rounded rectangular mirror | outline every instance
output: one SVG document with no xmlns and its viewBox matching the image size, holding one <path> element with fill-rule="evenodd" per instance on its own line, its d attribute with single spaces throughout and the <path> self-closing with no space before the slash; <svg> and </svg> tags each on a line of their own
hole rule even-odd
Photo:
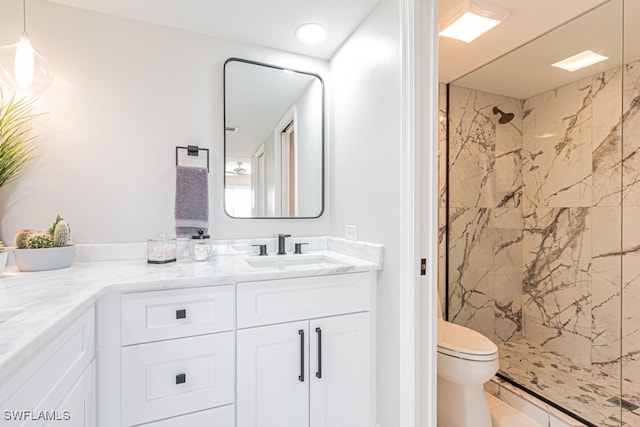
<svg viewBox="0 0 640 427">
<path fill-rule="evenodd" d="M 225 62 L 224 73 L 225 176 L 225 210 L 228 215 L 235 218 L 317 218 L 323 213 L 324 205 L 324 83 L 318 75 L 297 71 L 237 58 L 230 58 Z"/>
</svg>

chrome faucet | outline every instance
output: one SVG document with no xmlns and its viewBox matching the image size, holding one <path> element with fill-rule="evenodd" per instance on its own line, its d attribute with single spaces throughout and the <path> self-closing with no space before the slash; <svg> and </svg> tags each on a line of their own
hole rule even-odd
<svg viewBox="0 0 640 427">
<path fill-rule="evenodd" d="M 279 234 L 278 237 L 278 250 L 277 255 L 284 255 L 286 254 L 285 243 L 287 237 L 291 237 L 291 235 L 289 234 Z"/>
</svg>

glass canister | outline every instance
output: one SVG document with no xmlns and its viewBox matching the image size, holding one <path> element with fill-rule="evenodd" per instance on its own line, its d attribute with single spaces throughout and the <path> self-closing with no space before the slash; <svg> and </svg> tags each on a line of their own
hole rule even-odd
<svg viewBox="0 0 640 427">
<path fill-rule="evenodd" d="M 197 235 L 192 236 L 191 249 L 191 255 L 195 261 L 204 261 L 208 260 L 211 253 L 211 245 L 210 236 L 204 234 L 204 230 L 200 229 Z"/>
<path fill-rule="evenodd" d="M 177 245 L 176 237 L 169 237 L 165 232 L 156 237 L 148 240 L 148 264 L 164 264 L 174 262 L 176 261 Z"/>
</svg>

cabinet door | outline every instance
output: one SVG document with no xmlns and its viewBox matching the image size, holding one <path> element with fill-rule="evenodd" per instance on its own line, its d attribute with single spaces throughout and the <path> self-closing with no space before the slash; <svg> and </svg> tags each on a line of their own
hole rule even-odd
<svg viewBox="0 0 640 427">
<path fill-rule="evenodd" d="M 309 379 L 308 346 L 309 338 L 308 321 L 303 321 L 270 326 L 252 328 L 237 331 L 237 427 L 308 427 L 309 423 L 308 403 L 309 399 Z"/>
<path fill-rule="evenodd" d="M 24 364 L 7 382 L 0 384 L 0 427 L 14 427 L 25 425 L 17 419 L 4 414 L 2 410 L 31 411 L 51 411 L 58 407 L 62 398 L 68 394 L 91 362 L 95 353 L 94 336 L 95 324 L 94 310 L 90 309 L 52 341 L 43 349 L 35 354 L 33 359 Z M 36 421 L 25 423 L 30 426 L 38 425 Z"/>
<path fill-rule="evenodd" d="M 96 402 L 95 387 L 95 363 L 92 362 L 67 396 L 63 400 L 55 412 L 56 419 L 51 420 L 45 423 L 43 427 L 54 427 L 60 424 L 66 427 L 95 427 L 96 423 L 96 415 L 95 406 Z"/>
<path fill-rule="evenodd" d="M 372 425 L 371 417 L 370 364 L 370 329 L 368 312 L 356 314 L 317 319 L 310 322 L 310 367 L 311 371 L 310 394 L 310 427 L 368 427 Z"/>
</svg>

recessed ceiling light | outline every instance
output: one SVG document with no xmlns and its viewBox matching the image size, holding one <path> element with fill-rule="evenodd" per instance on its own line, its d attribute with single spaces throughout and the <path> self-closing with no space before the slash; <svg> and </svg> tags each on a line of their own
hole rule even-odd
<svg viewBox="0 0 640 427">
<path fill-rule="evenodd" d="M 308 44 L 317 44 L 323 41 L 326 37 L 326 29 L 322 25 L 313 23 L 308 23 L 300 26 L 296 29 L 296 37 L 301 41 Z"/>
<path fill-rule="evenodd" d="M 506 9 L 483 3 L 477 0 L 464 0 L 456 3 L 442 14 L 441 25 L 442 30 L 439 35 L 445 37 L 454 38 L 468 43 L 499 24 L 508 17 L 510 11 Z"/>
<path fill-rule="evenodd" d="M 469 43 L 482 34 L 499 24 L 500 21 L 478 16 L 469 12 L 467 12 L 452 24 L 439 33 L 440 36 L 454 38 Z"/>
<path fill-rule="evenodd" d="M 598 54 L 589 50 L 587 50 L 555 63 L 551 65 L 557 68 L 561 68 L 570 72 L 573 72 L 578 70 L 595 64 L 609 59 L 608 57 Z"/>
</svg>

